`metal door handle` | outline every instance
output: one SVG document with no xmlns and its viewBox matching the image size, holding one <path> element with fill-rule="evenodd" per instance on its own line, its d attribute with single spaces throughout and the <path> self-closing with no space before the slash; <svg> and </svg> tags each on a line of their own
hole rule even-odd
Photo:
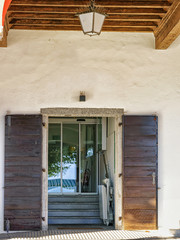
<svg viewBox="0 0 180 240">
<path fill-rule="evenodd" d="M 152 182 L 154 186 L 156 182 L 156 173 L 154 171 L 152 174 L 153 181 Z"/>
</svg>

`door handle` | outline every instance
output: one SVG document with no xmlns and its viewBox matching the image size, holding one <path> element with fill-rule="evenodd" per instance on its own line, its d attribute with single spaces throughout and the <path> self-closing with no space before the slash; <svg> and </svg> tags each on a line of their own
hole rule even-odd
<svg viewBox="0 0 180 240">
<path fill-rule="evenodd" d="M 152 174 L 152 184 L 155 185 L 156 181 L 156 173 L 154 171 Z"/>
</svg>

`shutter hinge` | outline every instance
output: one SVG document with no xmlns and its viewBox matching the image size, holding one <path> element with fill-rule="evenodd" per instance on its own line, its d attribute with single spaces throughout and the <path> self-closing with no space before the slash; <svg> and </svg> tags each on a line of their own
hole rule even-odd
<svg viewBox="0 0 180 240">
<path fill-rule="evenodd" d="M 42 122 L 42 126 L 45 127 L 46 125 L 46 123 L 44 122 Z"/>
<path fill-rule="evenodd" d="M 119 217 L 119 221 L 123 220 L 122 219 L 122 217 Z"/>
<path fill-rule="evenodd" d="M 45 221 L 45 217 L 42 217 L 42 220 Z"/>
<path fill-rule="evenodd" d="M 121 172 L 118 176 L 119 178 L 122 177 L 122 173 Z"/>
<path fill-rule="evenodd" d="M 122 126 L 122 122 L 121 121 L 118 125 L 119 127 Z"/>
<path fill-rule="evenodd" d="M 42 168 L 42 172 L 46 172 L 46 169 L 44 168 Z"/>
</svg>

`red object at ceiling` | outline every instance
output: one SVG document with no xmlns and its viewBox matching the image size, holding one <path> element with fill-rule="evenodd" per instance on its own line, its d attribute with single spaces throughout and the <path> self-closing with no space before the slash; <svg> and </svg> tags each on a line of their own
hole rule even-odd
<svg viewBox="0 0 180 240">
<path fill-rule="evenodd" d="M 2 16 L 2 26 L 4 26 L 4 22 L 7 11 L 10 4 L 12 0 L 5 0 L 4 3 L 3 11 Z"/>
</svg>

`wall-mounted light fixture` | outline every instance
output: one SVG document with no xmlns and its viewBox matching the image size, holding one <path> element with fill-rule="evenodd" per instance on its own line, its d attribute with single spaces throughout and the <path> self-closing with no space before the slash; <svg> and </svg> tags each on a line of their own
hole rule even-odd
<svg viewBox="0 0 180 240">
<path fill-rule="evenodd" d="M 105 19 L 107 15 L 106 14 L 102 12 L 102 8 L 99 8 L 94 5 L 95 0 L 91 0 L 90 5 L 86 10 L 86 11 L 79 13 L 75 14 L 79 17 L 80 21 L 84 34 L 86 34 L 90 36 L 99 35 L 101 32 L 102 27 Z"/>
<path fill-rule="evenodd" d="M 85 102 L 86 100 L 85 92 L 83 91 L 80 92 L 79 101 L 81 102 Z"/>
</svg>

